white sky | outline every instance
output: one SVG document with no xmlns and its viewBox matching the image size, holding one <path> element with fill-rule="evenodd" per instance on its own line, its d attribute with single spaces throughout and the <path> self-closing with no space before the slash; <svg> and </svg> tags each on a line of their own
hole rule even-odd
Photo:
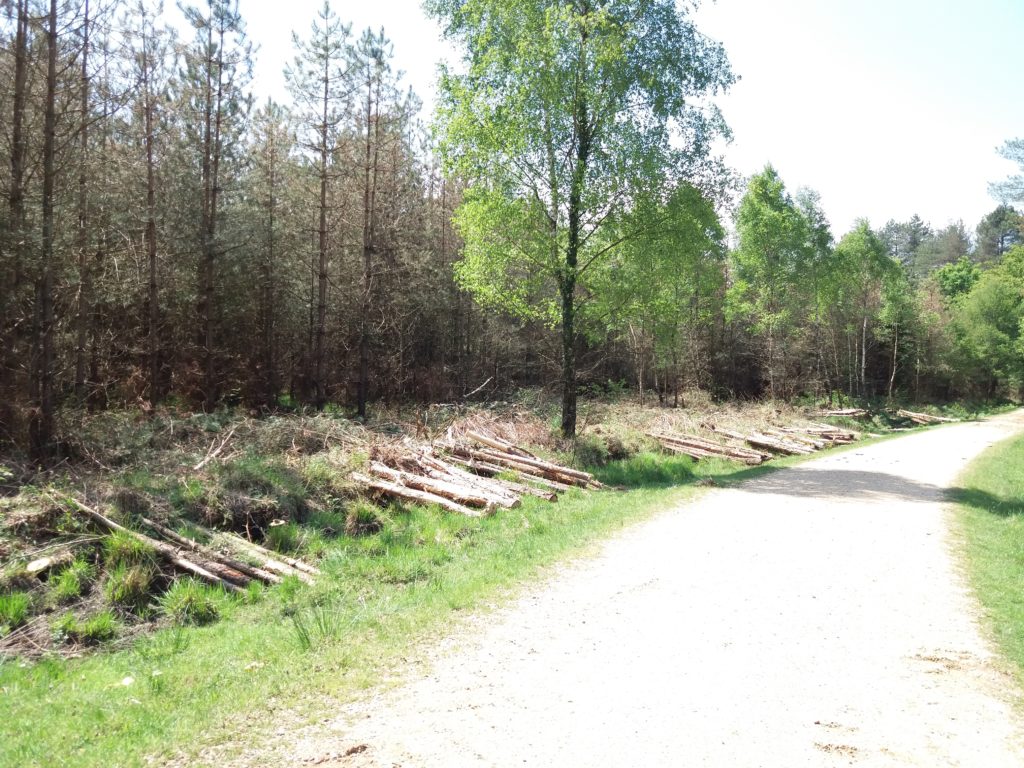
<svg viewBox="0 0 1024 768">
<path fill-rule="evenodd" d="M 699 29 L 723 43 L 740 81 L 720 102 L 735 139 L 725 151 L 728 162 L 745 176 L 772 162 L 792 192 L 803 185 L 818 189 L 837 238 L 860 216 L 879 226 L 892 217 L 902 221 L 917 213 L 937 227 L 961 218 L 970 230 L 998 203 L 988 195 L 987 184 L 1015 172 L 1014 165 L 998 157 L 994 149 L 1008 139 L 1024 135 L 1021 47 L 1024 36 L 1024 0 L 721 0 L 705 3 L 696 16 Z M 370 3 L 335 2 L 331 4 L 342 19 L 353 23 L 354 36 L 367 27 L 383 27 L 394 43 L 395 63 L 429 109 L 438 59 L 454 56 L 435 23 L 425 17 L 417 0 L 380 0 Z M 254 89 L 258 97 L 287 101 L 282 71 L 292 56 L 291 31 L 305 37 L 323 0 L 240 0 L 251 39 L 259 45 Z"/>
</svg>

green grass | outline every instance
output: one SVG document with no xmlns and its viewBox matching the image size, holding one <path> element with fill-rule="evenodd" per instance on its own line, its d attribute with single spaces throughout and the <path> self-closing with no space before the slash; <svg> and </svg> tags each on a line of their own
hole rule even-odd
<svg viewBox="0 0 1024 768">
<path fill-rule="evenodd" d="M 0 637 L 23 624 L 27 619 L 31 605 L 31 596 L 25 592 L 16 591 L 6 594 L 0 594 Z"/>
<path fill-rule="evenodd" d="M 83 595 L 90 588 L 96 577 L 96 568 L 84 558 L 79 557 L 59 572 L 50 582 L 51 593 L 55 602 L 61 604 L 69 602 Z"/>
<path fill-rule="evenodd" d="M 424 644 L 452 630 L 461 614 L 495 604 L 514 592 L 515 587 L 622 527 L 646 518 L 691 496 L 698 481 L 710 479 L 721 485 L 769 470 L 713 460 L 696 464 L 686 457 L 643 454 L 598 468 L 598 478 L 617 489 L 597 492 L 570 491 L 553 504 L 529 496 L 520 508 L 481 519 L 456 516 L 435 508 L 393 506 L 381 511 L 360 504 L 346 521 L 336 512 L 314 515 L 299 528 L 322 548 L 321 576 L 312 588 L 290 578 L 273 589 L 217 598 L 220 620 L 203 626 L 173 626 L 137 639 L 130 648 L 66 661 L 46 660 L 24 666 L 16 660 L 0 661 L 0 765 L 52 765 L 54 755 L 75 766 L 142 765 L 149 758 L 179 756 L 188 762 L 207 746 L 235 743 L 241 733 L 277 727 L 282 710 L 296 723 L 310 721 L 363 689 L 386 679 Z"/>
<path fill-rule="evenodd" d="M 160 598 L 159 602 L 162 612 L 177 625 L 194 625 L 199 626 L 211 623 L 218 618 L 220 611 L 220 603 L 223 602 L 224 594 L 222 590 L 203 584 L 194 579 L 189 578 L 177 580 Z"/>
<path fill-rule="evenodd" d="M 971 583 L 987 618 L 995 640 L 1003 652 L 1015 665 L 1024 682 L 1024 437 L 1018 437 L 992 447 L 969 466 L 952 495 L 958 506 L 960 523 L 965 536 L 965 553 Z"/>
</svg>

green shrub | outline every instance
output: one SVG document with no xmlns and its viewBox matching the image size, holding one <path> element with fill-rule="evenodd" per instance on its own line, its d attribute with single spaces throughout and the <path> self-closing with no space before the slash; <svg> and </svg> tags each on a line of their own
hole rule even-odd
<svg viewBox="0 0 1024 768">
<path fill-rule="evenodd" d="M 303 538 L 299 525 L 293 522 L 268 527 L 266 534 L 266 543 L 269 548 L 281 553 L 294 552 L 299 548 Z"/>
<path fill-rule="evenodd" d="M 67 612 L 57 619 L 53 625 L 54 637 L 59 641 L 65 641 L 89 644 L 98 644 L 112 639 L 117 635 L 118 624 L 115 615 L 108 610 L 104 610 L 83 622 L 79 621 L 73 613 Z"/>
<path fill-rule="evenodd" d="M 52 579 L 51 584 L 53 598 L 59 603 L 69 602 L 79 597 L 87 591 L 95 579 L 96 574 L 94 566 L 83 558 L 76 558 L 73 562 L 63 569 Z"/>
<path fill-rule="evenodd" d="M 28 617 L 31 605 L 31 599 L 29 594 L 25 592 L 14 592 L 0 595 L 0 637 L 25 623 Z"/>
<path fill-rule="evenodd" d="M 194 579 L 189 578 L 176 581 L 168 591 L 161 596 L 160 605 L 163 612 L 177 625 L 204 625 L 215 621 L 220 614 L 218 600 L 222 594 L 215 588 L 202 583 Z"/>
<path fill-rule="evenodd" d="M 144 612 L 150 601 L 150 592 L 155 575 L 154 569 L 147 565 L 127 565 L 122 563 L 117 566 L 108 574 L 104 587 L 104 595 L 107 600 L 111 604 L 136 613 Z"/>
<path fill-rule="evenodd" d="M 152 565 L 156 559 L 156 552 L 145 542 L 127 533 L 120 531 L 116 531 L 104 539 L 103 545 L 104 553 L 104 560 L 108 567 L 115 568 L 119 566 Z"/>
<path fill-rule="evenodd" d="M 353 537 L 372 534 L 379 532 L 383 526 L 381 511 L 378 507 L 365 500 L 359 499 L 348 506 L 344 530 L 346 535 Z"/>
<path fill-rule="evenodd" d="M 591 435 L 581 435 L 576 438 L 574 445 L 575 465 L 585 467 L 600 467 L 608 463 L 609 457 L 608 446 L 602 437 Z"/>
</svg>

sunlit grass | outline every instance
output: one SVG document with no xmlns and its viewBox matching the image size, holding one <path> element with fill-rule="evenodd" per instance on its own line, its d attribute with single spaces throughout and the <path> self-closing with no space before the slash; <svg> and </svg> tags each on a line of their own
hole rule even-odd
<svg viewBox="0 0 1024 768">
<path fill-rule="evenodd" d="M 1006 655 L 1016 666 L 1024 682 L 1024 438 L 1019 437 L 993 447 L 972 463 L 962 477 L 952 497 L 958 502 L 959 520 L 965 535 L 965 551 L 971 583 L 982 606 L 995 640 Z"/>
</svg>

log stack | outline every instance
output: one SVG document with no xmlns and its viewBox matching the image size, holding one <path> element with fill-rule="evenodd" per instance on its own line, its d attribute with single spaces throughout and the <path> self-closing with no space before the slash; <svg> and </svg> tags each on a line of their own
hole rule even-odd
<svg viewBox="0 0 1024 768">
<path fill-rule="evenodd" d="M 945 417 L 936 416 L 929 414 L 909 411 L 904 409 L 901 409 L 896 412 L 899 417 L 907 419 L 918 425 L 932 425 L 942 423 L 951 423 L 959 421 L 958 419 Z"/>
<path fill-rule="evenodd" d="M 771 455 L 747 448 L 731 446 L 716 442 L 692 435 L 678 435 L 662 432 L 649 432 L 647 435 L 657 440 L 665 450 L 686 455 L 698 460 L 705 458 L 722 458 L 735 461 L 739 461 L 752 466 L 759 465 Z"/>
<path fill-rule="evenodd" d="M 823 411 L 823 415 L 830 416 L 856 418 L 864 417 L 868 415 L 868 411 L 861 408 L 846 408 L 842 409 L 831 409 Z"/>
<path fill-rule="evenodd" d="M 601 488 L 591 474 L 542 459 L 525 449 L 493 435 L 468 429 L 460 438 L 450 434 L 448 440 L 429 449 L 417 447 L 408 442 L 400 448 L 382 452 L 366 466 L 367 473 L 353 473 L 352 478 L 374 495 L 439 506 L 451 512 L 475 517 L 491 514 L 498 509 L 513 509 L 520 506 L 522 497 L 528 494 L 555 502 L 558 493 L 574 488 Z M 515 480 L 505 479 L 507 475 L 515 476 Z"/>
</svg>

